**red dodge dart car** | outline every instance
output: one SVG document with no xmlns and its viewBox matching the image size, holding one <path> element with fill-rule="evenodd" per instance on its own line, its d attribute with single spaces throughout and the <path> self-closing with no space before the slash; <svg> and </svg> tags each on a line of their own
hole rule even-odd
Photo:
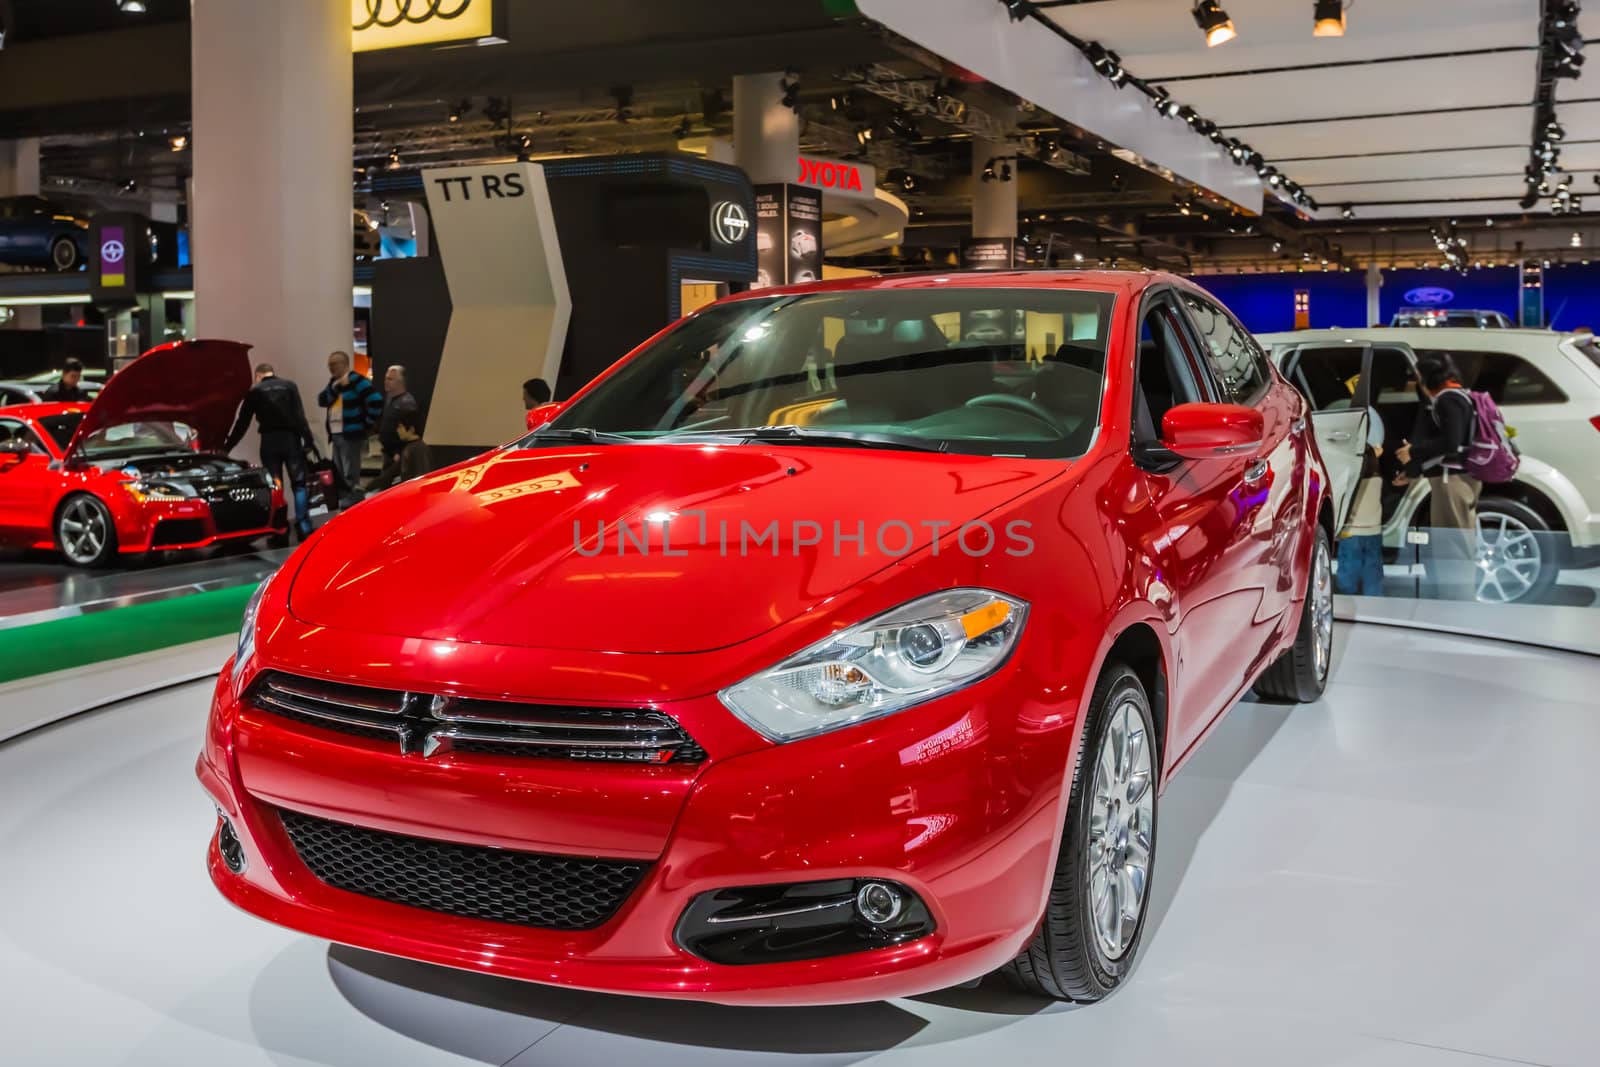
<svg viewBox="0 0 1600 1067">
<path fill-rule="evenodd" d="M 1247 332 L 1206 293 L 1173 276 L 1129 273 L 994 273 L 873 279 L 757 291 L 716 302 L 641 345 L 521 440 L 370 499 L 321 528 L 259 591 L 215 693 L 197 774 L 220 812 L 208 865 L 220 892 L 249 913 L 323 938 L 434 963 L 586 989 L 753 1004 L 848 1002 L 917 994 L 1001 970 L 1026 991 L 1087 1002 L 1102 997 L 1129 973 L 1147 917 L 1163 785 L 1246 690 L 1284 702 L 1317 698 L 1328 675 L 1332 634 L 1329 495 L 1302 401 Z"/>
<path fill-rule="evenodd" d="M 153 349 L 112 377 L 92 403 L 38 403 L 0 408 L 0 539 L 30 547 L 59 550 L 70 564 L 99 567 L 122 555 L 203 547 L 225 541 L 287 535 L 287 517 L 281 490 L 265 470 L 218 452 L 251 379 L 247 345 L 222 341 L 176 342 Z"/>
</svg>

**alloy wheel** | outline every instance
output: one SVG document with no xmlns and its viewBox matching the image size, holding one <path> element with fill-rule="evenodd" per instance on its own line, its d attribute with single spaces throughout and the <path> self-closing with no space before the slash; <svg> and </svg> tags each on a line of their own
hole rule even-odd
<svg viewBox="0 0 1600 1067">
<path fill-rule="evenodd" d="M 1514 516 L 1498 512 L 1486 512 L 1478 515 L 1477 564 L 1477 600 L 1493 603 L 1512 603 L 1527 595 L 1537 581 L 1544 564 L 1544 555 L 1538 536 L 1532 528 Z"/>
<path fill-rule="evenodd" d="M 1147 898 L 1154 829 L 1154 790 L 1153 755 L 1143 716 L 1133 700 L 1123 700 L 1112 713 L 1095 762 L 1088 839 L 1088 904 L 1096 940 L 1106 959 L 1118 960 L 1127 952 L 1137 932 Z"/>
<path fill-rule="evenodd" d="M 77 265 L 78 255 L 76 247 L 70 239 L 60 239 L 52 246 L 51 253 L 52 262 L 55 268 L 62 271 L 69 270 Z"/>
<path fill-rule="evenodd" d="M 1314 668 L 1319 681 L 1326 679 L 1330 665 L 1334 624 L 1333 582 L 1330 556 L 1326 541 L 1319 540 L 1315 549 L 1311 588 Z"/>
<path fill-rule="evenodd" d="M 98 504 L 87 497 L 79 497 L 68 504 L 62 514 L 60 525 L 60 542 L 63 551 L 73 563 L 84 564 L 91 563 L 97 559 L 105 546 L 108 533 L 107 517 L 103 509 Z"/>
</svg>

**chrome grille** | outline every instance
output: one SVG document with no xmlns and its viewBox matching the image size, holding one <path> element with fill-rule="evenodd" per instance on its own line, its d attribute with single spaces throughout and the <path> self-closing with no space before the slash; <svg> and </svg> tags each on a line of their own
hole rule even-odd
<svg viewBox="0 0 1600 1067">
<path fill-rule="evenodd" d="M 705 751 L 668 715 L 648 709 L 589 707 L 516 703 L 387 690 L 304 678 L 279 672 L 266 672 L 253 684 L 247 701 L 259 709 L 293 721 L 328 730 L 394 742 L 404 752 L 429 757 L 451 750 L 504 756 L 650 764 L 704 761 Z"/>
</svg>

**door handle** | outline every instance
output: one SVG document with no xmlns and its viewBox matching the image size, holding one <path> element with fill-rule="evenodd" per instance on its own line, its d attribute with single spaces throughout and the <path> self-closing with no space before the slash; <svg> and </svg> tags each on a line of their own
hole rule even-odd
<svg viewBox="0 0 1600 1067">
<path fill-rule="evenodd" d="M 1351 437 L 1350 432 L 1341 430 L 1336 430 L 1327 432 L 1326 439 L 1331 442 L 1340 443 L 1349 441 Z"/>
<path fill-rule="evenodd" d="M 1243 480 L 1248 483 L 1254 483 L 1259 481 L 1266 475 L 1270 468 L 1267 459 L 1259 459 L 1244 471 Z"/>
</svg>

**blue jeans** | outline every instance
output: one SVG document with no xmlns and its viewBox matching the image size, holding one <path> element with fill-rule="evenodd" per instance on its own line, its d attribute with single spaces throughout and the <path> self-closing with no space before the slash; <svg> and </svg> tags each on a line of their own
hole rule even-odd
<svg viewBox="0 0 1600 1067">
<path fill-rule="evenodd" d="M 1381 535 L 1359 535 L 1340 538 L 1337 544 L 1335 587 L 1339 594 L 1379 596 L 1383 595 L 1383 548 Z"/>
</svg>

